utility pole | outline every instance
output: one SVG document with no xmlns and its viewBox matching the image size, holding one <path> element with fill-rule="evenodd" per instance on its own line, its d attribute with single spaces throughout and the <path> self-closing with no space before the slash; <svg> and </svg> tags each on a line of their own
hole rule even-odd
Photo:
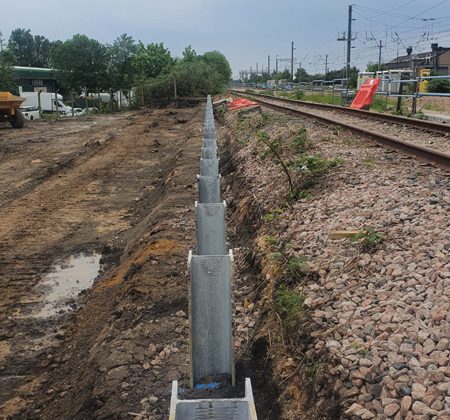
<svg viewBox="0 0 450 420">
<path fill-rule="evenodd" d="M 354 39 L 352 35 L 352 25 L 353 17 L 352 19 L 353 6 L 349 4 L 348 11 L 348 27 L 347 34 L 340 38 L 338 38 L 338 41 L 346 41 L 347 43 L 347 51 L 346 68 L 345 72 L 346 72 L 346 96 L 348 99 L 349 83 L 350 66 L 351 60 L 351 48 L 352 48 L 351 44 Z"/>
<path fill-rule="evenodd" d="M 256 63 L 256 75 L 258 75 L 258 63 Z"/>
<path fill-rule="evenodd" d="M 328 54 L 326 54 L 325 59 L 325 81 L 327 76 L 328 70 Z"/>
<path fill-rule="evenodd" d="M 291 77 L 292 83 L 294 80 L 294 47 L 294 43 L 292 40 L 291 45 Z"/>
<path fill-rule="evenodd" d="M 278 75 L 278 63 L 279 59 L 278 58 L 278 53 L 276 56 L 276 72 Z"/>
<path fill-rule="evenodd" d="M 270 55 L 268 55 L 268 68 L 267 66 L 268 72 L 269 77 L 270 75 Z"/>
<path fill-rule="evenodd" d="M 382 40 L 379 41 L 379 47 L 378 45 L 379 50 L 378 65 L 378 71 L 382 70 L 381 69 L 381 61 L 382 49 L 384 46 L 382 44 Z"/>
</svg>

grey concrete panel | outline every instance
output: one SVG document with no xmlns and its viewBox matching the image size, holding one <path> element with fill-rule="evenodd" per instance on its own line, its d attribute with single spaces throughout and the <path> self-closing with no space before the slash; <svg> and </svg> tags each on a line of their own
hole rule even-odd
<svg viewBox="0 0 450 420">
<path fill-rule="evenodd" d="M 228 253 L 226 245 L 226 234 L 225 213 L 226 205 L 224 201 L 223 203 L 196 203 L 196 225 L 197 247 L 197 255 L 224 255 Z"/>
<path fill-rule="evenodd" d="M 234 371 L 232 321 L 231 287 L 232 271 L 232 251 L 227 255 L 190 255 L 189 265 L 191 274 L 189 291 L 190 311 L 190 325 L 191 385 L 197 384 L 202 378 L 212 375 L 229 375 L 234 385 Z"/>
<path fill-rule="evenodd" d="M 200 161 L 200 175 L 205 176 L 218 176 L 219 174 L 219 161 L 216 157 L 216 159 L 207 159 L 201 158 Z"/>
<path fill-rule="evenodd" d="M 198 176 L 199 184 L 199 203 L 221 203 L 220 194 L 220 176 L 214 176 L 216 177 L 208 176 Z"/>
<path fill-rule="evenodd" d="M 203 146 L 206 147 L 217 147 L 217 141 L 215 137 L 213 138 L 204 138 L 203 141 Z"/>
<path fill-rule="evenodd" d="M 213 146 L 215 147 L 202 147 L 201 150 L 201 157 L 205 159 L 217 159 L 217 147 Z"/>
<path fill-rule="evenodd" d="M 205 129 L 204 132 L 204 139 L 209 139 L 214 138 L 214 139 L 216 138 L 216 134 L 215 129 Z"/>
<path fill-rule="evenodd" d="M 249 378 L 245 378 L 245 398 L 215 399 L 203 399 L 193 400 L 187 399 L 181 401 L 178 397 L 178 381 L 173 381 L 172 386 L 169 420 L 257 420 L 257 417 L 252 390 L 251 382 Z"/>
</svg>

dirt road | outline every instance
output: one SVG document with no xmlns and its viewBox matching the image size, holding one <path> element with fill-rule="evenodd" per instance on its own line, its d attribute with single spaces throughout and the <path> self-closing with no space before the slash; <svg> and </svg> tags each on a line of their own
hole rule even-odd
<svg viewBox="0 0 450 420">
<path fill-rule="evenodd" d="M 185 274 L 187 253 L 193 242 L 193 205 L 196 193 L 195 178 L 197 172 L 203 107 L 147 111 L 29 124 L 22 131 L 0 126 L 0 418 L 126 418 L 140 413 L 163 419 L 167 414 L 170 380 L 187 378 L 187 302 Z M 81 299 L 77 298 L 78 291 L 68 290 L 57 275 L 67 269 L 79 282 L 96 280 L 92 288 L 82 291 Z"/>
</svg>

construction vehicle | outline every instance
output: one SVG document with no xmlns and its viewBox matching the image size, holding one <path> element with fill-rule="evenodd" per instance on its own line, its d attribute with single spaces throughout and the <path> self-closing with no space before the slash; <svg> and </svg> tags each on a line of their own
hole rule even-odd
<svg viewBox="0 0 450 420">
<path fill-rule="evenodd" d="M 22 128 L 25 122 L 25 118 L 19 108 L 24 100 L 23 98 L 13 95 L 8 92 L 0 92 L 0 121 L 9 121 L 13 128 Z"/>
</svg>

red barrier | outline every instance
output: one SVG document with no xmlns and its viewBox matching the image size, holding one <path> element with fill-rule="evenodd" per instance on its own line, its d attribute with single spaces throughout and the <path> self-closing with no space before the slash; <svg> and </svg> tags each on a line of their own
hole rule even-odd
<svg viewBox="0 0 450 420">
<path fill-rule="evenodd" d="M 228 106 L 228 108 L 230 111 L 238 109 L 247 107 L 259 105 L 255 102 L 251 101 L 247 99 L 239 99 L 232 101 Z"/>
<path fill-rule="evenodd" d="M 367 80 L 360 88 L 350 106 L 350 108 L 361 109 L 369 109 L 371 105 L 376 91 L 379 85 L 381 78 L 373 78 Z"/>
</svg>

